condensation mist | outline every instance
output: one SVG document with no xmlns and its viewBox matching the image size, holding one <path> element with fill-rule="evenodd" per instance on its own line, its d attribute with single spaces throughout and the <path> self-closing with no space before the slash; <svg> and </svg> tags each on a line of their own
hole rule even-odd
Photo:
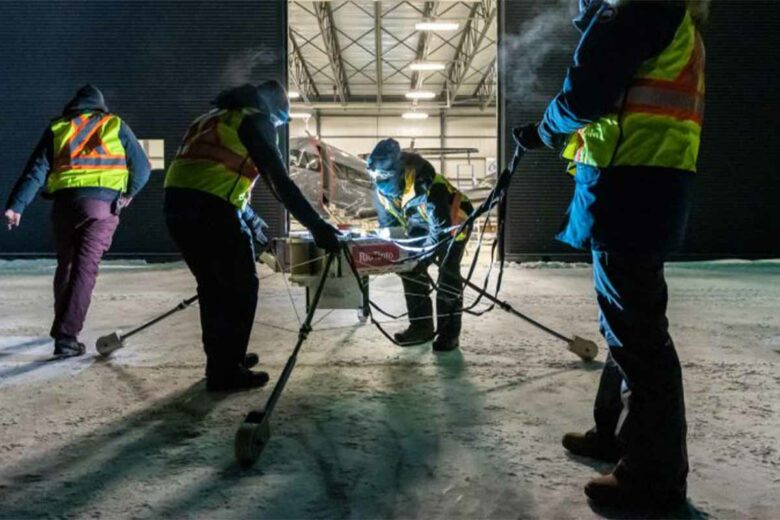
<svg viewBox="0 0 780 520">
<path fill-rule="evenodd" d="M 507 27 L 507 35 L 503 38 L 499 51 L 503 64 L 511 61 L 512 67 L 505 71 L 508 83 L 513 86 L 512 96 L 522 96 L 525 101 L 531 101 L 541 96 L 537 91 L 538 85 L 538 72 L 553 51 L 574 50 L 571 46 L 571 37 L 576 30 L 571 24 L 578 11 L 578 0 L 551 0 L 539 3 L 539 9 L 536 15 L 524 22 L 519 28 Z"/>
<path fill-rule="evenodd" d="M 230 57 L 220 78 L 221 87 L 226 88 L 241 85 L 247 83 L 256 83 L 270 78 L 258 77 L 254 75 L 255 69 L 259 67 L 266 68 L 281 61 L 284 58 L 279 50 L 265 47 L 256 47 L 258 48 L 248 49 Z"/>
</svg>

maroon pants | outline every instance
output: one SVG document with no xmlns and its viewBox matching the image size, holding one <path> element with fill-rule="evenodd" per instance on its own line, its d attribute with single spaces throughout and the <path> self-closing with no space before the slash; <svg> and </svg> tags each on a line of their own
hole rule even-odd
<svg viewBox="0 0 780 520">
<path fill-rule="evenodd" d="M 83 198 L 74 200 L 55 200 L 52 212 L 52 219 L 57 259 L 57 267 L 54 279 L 54 311 L 55 315 L 50 334 L 53 338 L 70 337 L 76 338 L 82 329 L 91 300 L 92 292 L 96 282 L 100 260 L 111 244 L 113 236 L 119 222 L 119 217 L 111 213 L 111 202 L 94 199 Z"/>
</svg>

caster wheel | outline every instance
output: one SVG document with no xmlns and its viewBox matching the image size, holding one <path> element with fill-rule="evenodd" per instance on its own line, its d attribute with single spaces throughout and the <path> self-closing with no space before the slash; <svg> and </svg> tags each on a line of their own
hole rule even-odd
<svg viewBox="0 0 780 520">
<path fill-rule="evenodd" d="M 259 423 L 244 422 L 240 426 L 236 433 L 234 445 L 234 451 L 237 462 L 243 467 L 247 468 L 252 466 L 256 462 L 267 443 L 270 438 L 270 431 L 267 420 Z"/>
<path fill-rule="evenodd" d="M 121 349 L 124 345 L 119 331 L 99 338 L 96 343 L 96 350 L 101 356 L 106 357 L 116 350 Z"/>
<path fill-rule="evenodd" d="M 577 355 L 585 361 L 592 361 L 598 355 L 598 347 L 596 343 L 592 341 L 578 336 L 574 336 L 573 340 L 570 341 L 569 346 L 569 350 Z"/>
</svg>

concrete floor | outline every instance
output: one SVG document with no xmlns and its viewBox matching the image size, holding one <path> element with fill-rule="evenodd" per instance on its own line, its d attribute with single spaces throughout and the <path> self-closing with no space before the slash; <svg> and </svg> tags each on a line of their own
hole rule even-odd
<svg viewBox="0 0 780 520">
<path fill-rule="evenodd" d="M 246 411 L 263 403 L 271 389 L 228 395 L 205 393 L 197 309 L 186 310 L 130 341 L 108 361 L 97 358 L 93 346 L 97 336 L 144 321 L 193 293 L 193 280 L 181 265 L 106 264 L 102 270 L 84 337 L 91 347 L 84 358 L 50 362 L 51 262 L 2 262 L 0 277 L 0 517 L 125 518 L 412 518 L 567 518 L 632 517 L 631 513 L 592 509 L 581 492 L 586 479 L 610 467 L 566 455 L 558 443 L 563 432 L 587 428 L 601 362 L 584 364 L 554 339 L 499 310 L 479 318 L 467 317 L 461 352 L 434 356 L 428 346 L 399 350 L 369 325 L 359 326 L 353 311 L 335 311 L 316 325 L 273 419 L 273 439 L 254 469 L 240 470 L 233 460 L 233 436 Z M 671 293 L 670 320 L 685 372 L 691 466 L 688 507 L 672 514 L 677 517 L 780 518 L 780 262 L 674 264 L 667 269 Z M 533 266 L 508 268 L 502 296 L 541 321 L 570 333 L 597 339 L 597 317 L 587 267 Z M 282 278 L 262 268 L 261 303 L 251 345 L 274 382 L 295 342 L 297 323 Z M 372 294 L 389 309 L 402 310 L 401 286 L 394 276 L 376 278 Z M 301 313 L 302 289 L 293 287 L 295 303 Z"/>
</svg>

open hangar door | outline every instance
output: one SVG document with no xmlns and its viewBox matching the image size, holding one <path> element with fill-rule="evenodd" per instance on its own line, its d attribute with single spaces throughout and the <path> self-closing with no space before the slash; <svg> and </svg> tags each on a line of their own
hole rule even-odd
<svg viewBox="0 0 780 520">
<path fill-rule="evenodd" d="M 692 208 L 685 245 L 675 259 L 734 258 L 763 258 L 780 256 L 780 220 L 777 216 L 776 202 L 780 197 L 777 162 L 771 146 L 779 137 L 780 97 L 772 79 L 780 76 L 780 62 L 773 54 L 780 46 L 780 2 L 747 0 L 739 2 L 713 2 L 704 37 L 707 48 L 707 88 L 703 138 Z M 579 35 L 570 22 L 578 2 L 570 0 L 522 0 L 502 2 L 499 14 L 499 115 L 501 154 L 507 163 L 513 150 L 511 127 L 536 121 L 560 88 Z M 507 260 L 585 258 L 584 254 L 554 240 L 563 220 L 573 189 L 573 183 L 557 151 L 534 151 L 525 156 L 513 180 L 509 195 L 507 233 Z"/>
<path fill-rule="evenodd" d="M 123 215 L 109 255 L 119 256 L 156 257 L 176 254 L 162 216 L 164 167 L 171 163 L 185 130 L 194 118 L 209 109 L 209 103 L 221 88 L 268 79 L 286 80 L 286 2 L 255 0 L 194 1 L 153 0 L 145 1 L 45 1 L 0 3 L 0 48 L 25 50 L 0 53 L 0 96 L 4 102 L 3 123 L 0 127 L 0 196 L 4 202 L 49 119 L 57 116 L 80 85 L 92 82 L 104 92 L 109 109 L 127 121 L 140 140 L 147 140 L 154 169 L 149 183 Z M 12 233 L 0 232 L 0 254 L 7 256 L 44 256 L 54 251 L 49 231 L 50 203 L 38 199 L 24 212 L 22 227 Z M 286 216 L 281 207 L 262 186 L 258 187 L 252 204 L 270 225 L 273 235 L 286 234 Z"/>
<path fill-rule="evenodd" d="M 292 115 L 290 149 L 290 172 L 316 210 L 340 226 L 369 230 L 375 228 L 374 187 L 363 160 L 381 139 L 395 138 L 404 150 L 419 154 L 475 203 L 482 201 L 495 181 L 497 142 L 495 79 L 496 63 L 497 0 L 442 1 L 410 0 L 336 0 L 332 1 L 290 0 L 288 58 Z"/>
</svg>

